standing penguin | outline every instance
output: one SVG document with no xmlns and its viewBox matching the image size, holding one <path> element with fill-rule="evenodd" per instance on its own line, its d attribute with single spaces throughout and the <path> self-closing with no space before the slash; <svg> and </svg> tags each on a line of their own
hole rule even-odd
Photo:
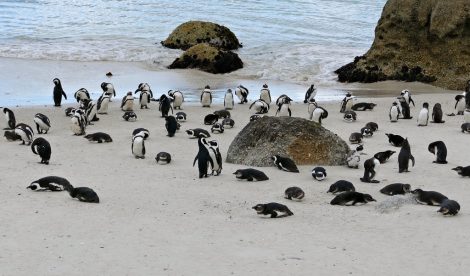
<svg viewBox="0 0 470 276">
<path fill-rule="evenodd" d="M 287 116 L 291 117 L 291 114 L 290 103 L 283 103 L 281 104 L 280 104 L 277 110 L 275 115 L 278 116 Z"/>
<path fill-rule="evenodd" d="M 101 87 L 103 91 L 102 97 L 103 96 L 108 96 L 111 102 L 111 98 L 116 96 L 116 92 L 114 88 L 113 84 L 104 82 L 101 83 Z"/>
<path fill-rule="evenodd" d="M 3 112 L 5 115 L 6 121 L 7 119 L 8 128 L 4 128 L 5 130 L 8 129 L 14 129 L 16 126 L 16 119 L 13 111 L 8 108 L 3 108 Z"/>
<path fill-rule="evenodd" d="M 144 141 L 145 139 L 143 135 L 139 134 L 140 135 L 135 135 L 132 140 L 132 144 L 131 148 L 132 152 L 136 159 L 144 159 L 145 157 L 145 145 Z"/>
<path fill-rule="evenodd" d="M 75 92 L 74 96 L 77 102 L 77 103 L 82 101 L 85 100 L 91 100 L 91 98 L 87 89 L 83 88 L 81 88 Z"/>
<path fill-rule="evenodd" d="M 254 105 L 254 108 L 256 112 L 256 114 L 264 114 L 269 112 L 269 109 L 270 105 L 263 100 L 262 99 L 258 99 L 251 104 L 249 108 L 250 110 Z"/>
<path fill-rule="evenodd" d="M 412 98 L 411 99 L 411 95 L 409 91 L 410 90 L 404 89 L 406 90 L 402 90 L 401 95 L 405 100 L 408 105 L 410 105 L 410 103 L 413 103 L 413 106 L 415 106 L 415 104 Z"/>
<path fill-rule="evenodd" d="M 328 113 L 327 110 L 322 107 L 318 106 L 315 100 L 316 99 L 310 99 L 308 105 L 308 107 L 309 119 L 315 122 L 320 124 L 322 123 L 322 119 L 326 119 L 328 117 Z"/>
<path fill-rule="evenodd" d="M 109 103 L 111 101 L 111 97 L 105 93 L 102 93 L 104 94 L 100 96 L 97 102 L 97 113 L 100 114 L 107 114 Z"/>
<path fill-rule="evenodd" d="M 150 100 L 151 98 L 150 94 L 147 90 L 143 90 L 141 91 L 140 92 L 139 99 L 140 109 L 148 109 L 148 105 L 150 104 Z"/>
<path fill-rule="evenodd" d="M 376 171 L 380 164 L 380 162 L 377 158 L 373 157 L 374 158 L 367 159 L 364 163 L 364 177 L 359 179 L 363 182 L 370 183 L 378 183 L 381 181 L 375 180 L 374 181 L 375 174 L 376 176 Z"/>
<path fill-rule="evenodd" d="M 161 111 L 161 117 L 164 117 L 168 116 L 170 109 L 173 115 L 173 107 L 172 109 L 170 98 L 168 97 L 164 94 L 162 94 L 159 100 L 159 111 Z"/>
<path fill-rule="evenodd" d="M 428 151 L 436 155 L 436 161 L 433 161 L 433 163 L 443 164 L 447 164 L 446 158 L 447 156 L 447 149 L 444 142 L 442 141 L 436 141 L 434 142 L 429 144 L 428 149 Z"/>
<path fill-rule="evenodd" d="M 35 139 L 31 145 L 32 152 L 35 154 L 39 154 L 41 158 L 41 164 L 46 164 L 48 166 L 51 155 L 51 147 L 49 142 L 45 139 L 41 137 Z"/>
<path fill-rule="evenodd" d="M 172 98 L 173 105 L 173 109 L 177 109 L 181 110 L 182 105 L 184 101 L 184 96 L 182 92 L 178 90 L 169 90 L 167 94 Z"/>
<path fill-rule="evenodd" d="M 207 145 L 206 139 L 204 138 L 199 138 L 198 141 L 198 146 L 199 150 L 194 160 L 193 165 L 194 166 L 197 160 L 198 164 L 199 176 L 199 178 L 208 177 L 208 165 L 210 164 L 213 169 L 214 165 L 213 161 L 210 157 Z"/>
<path fill-rule="evenodd" d="M 353 99 L 352 95 L 348 92 L 341 102 L 341 106 L 340 113 L 343 113 L 347 111 L 351 111 L 352 109 L 353 103 Z"/>
<path fill-rule="evenodd" d="M 175 117 L 170 115 L 165 117 L 166 123 L 165 121 L 165 126 L 167 130 L 168 134 L 167 136 L 172 137 L 174 136 L 177 129 L 177 121 Z"/>
<path fill-rule="evenodd" d="M 405 172 L 409 172 L 409 163 L 411 159 L 412 164 L 413 168 L 415 164 L 415 160 L 411 152 L 410 145 L 407 139 L 407 137 L 403 142 L 401 149 L 398 156 L 399 169 L 399 173 Z"/>
<path fill-rule="evenodd" d="M 44 130 L 44 134 L 48 134 L 47 133 L 51 126 L 49 118 L 45 115 L 41 113 L 37 113 L 36 115 L 35 113 L 34 121 L 36 125 L 38 134 L 42 134 Z"/>
<path fill-rule="evenodd" d="M 455 98 L 456 101 L 454 109 L 455 108 L 457 112 L 457 115 L 463 115 L 464 113 L 466 103 L 465 102 L 465 91 L 464 93 L 460 95 L 456 95 Z"/>
<path fill-rule="evenodd" d="M 420 112 L 418 116 L 418 121 L 417 119 L 418 125 L 419 126 L 427 126 L 429 119 L 429 105 L 426 101 L 424 104 L 423 102 L 423 107 Z"/>
<path fill-rule="evenodd" d="M 436 103 L 433 108 L 432 117 L 433 123 L 443 123 L 446 122 L 442 120 L 443 116 L 442 108 L 440 103 Z"/>
<path fill-rule="evenodd" d="M 228 89 L 226 93 L 225 92 L 224 101 L 224 105 L 225 109 L 233 109 L 234 105 L 234 99 L 233 94 L 231 89 Z"/>
<path fill-rule="evenodd" d="M 263 84 L 263 86 L 261 90 L 260 91 L 260 99 L 267 103 L 269 105 L 270 105 L 272 101 L 270 91 L 267 84 Z"/>
<path fill-rule="evenodd" d="M 210 106 L 212 102 L 212 92 L 209 85 L 206 85 L 204 89 L 201 93 L 200 97 L 200 101 L 202 105 L 202 107 L 210 107 Z"/>
<path fill-rule="evenodd" d="M 317 93 L 316 88 L 315 89 L 314 84 L 311 84 L 311 85 L 307 91 L 306 90 L 305 96 L 304 103 L 306 103 L 310 102 L 310 100 L 314 99 Z"/>
<path fill-rule="evenodd" d="M 390 107 L 389 116 L 391 122 L 397 122 L 400 114 L 401 114 L 399 108 L 398 109 L 398 104 L 397 102 L 393 102 L 393 104 L 391 108 Z"/>
<path fill-rule="evenodd" d="M 350 168 L 354 168 L 358 169 L 361 161 L 360 155 L 362 155 L 363 147 L 362 145 L 358 145 L 355 150 L 352 150 L 347 158 L 347 166 Z"/>
<path fill-rule="evenodd" d="M 410 119 L 414 118 L 410 115 L 410 107 L 405 98 L 403 97 L 398 97 L 399 103 L 400 103 L 402 118 L 405 119 Z"/>
<path fill-rule="evenodd" d="M 247 98 L 249 94 L 249 90 L 245 87 L 241 85 L 239 85 L 235 90 L 235 95 L 239 98 L 240 102 L 239 104 L 243 104 L 248 102 Z"/>
<path fill-rule="evenodd" d="M 134 93 L 135 95 L 138 91 L 139 92 L 145 91 L 149 93 L 151 98 L 153 98 L 153 93 L 148 83 L 140 83 Z"/>
<path fill-rule="evenodd" d="M 220 174 L 222 170 L 222 156 L 219 149 L 219 145 L 217 141 L 215 140 L 207 141 L 206 139 L 205 144 L 206 148 L 207 147 L 209 154 L 209 156 L 212 161 L 213 162 L 208 162 L 211 164 L 211 168 L 212 172 L 211 174 L 216 176 L 220 175 Z"/>
<path fill-rule="evenodd" d="M 84 135 L 85 133 L 85 129 L 87 124 L 83 110 L 79 110 L 81 109 L 75 111 L 71 119 L 71 129 L 75 136 L 76 135 Z"/>
<path fill-rule="evenodd" d="M 67 96 L 64 91 L 62 87 L 61 82 L 58 78 L 54 78 L 53 80 L 54 86 L 53 93 L 53 97 L 55 106 L 61 106 L 62 95 L 67 101 Z"/>
<path fill-rule="evenodd" d="M 124 111 L 133 111 L 134 102 L 134 98 L 131 91 L 130 91 L 128 92 L 127 92 L 126 96 L 124 96 L 121 102 L 121 109 Z"/>
<path fill-rule="evenodd" d="M 34 137 L 34 133 L 32 128 L 28 125 L 23 123 L 19 123 L 15 128 L 15 133 L 21 137 L 22 143 L 23 145 L 27 143 L 29 146 L 32 142 Z"/>
</svg>

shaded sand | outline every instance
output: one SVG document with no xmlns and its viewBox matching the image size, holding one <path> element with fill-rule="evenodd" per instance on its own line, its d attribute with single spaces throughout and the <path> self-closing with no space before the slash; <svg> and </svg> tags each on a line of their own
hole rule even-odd
<svg viewBox="0 0 470 276">
<path fill-rule="evenodd" d="M 398 152 L 377 171 L 380 184 L 360 183 L 364 171 L 340 167 L 327 167 L 328 178 L 321 182 L 315 181 L 310 174 L 311 166 L 300 166 L 300 174 L 283 172 L 274 167 L 261 168 L 271 180 L 257 183 L 237 181 L 232 173 L 245 166 L 224 163 L 223 174 L 200 180 L 192 162 L 197 152 L 197 140 L 189 139 L 183 130 L 202 126 L 203 116 L 221 107 L 202 108 L 196 104 L 183 106 L 188 118 L 174 138 L 167 137 L 163 121 L 154 102 L 149 110 L 136 110 L 138 122 L 125 122 L 115 98 L 107 115 L 100 115 L 100 121 L 87 128 L 87 133 L 102 131 L 110 134 L 115 142 L 107 144 L 92 144 L 82 137 L 73 136 L 69 127 L 70 119 L 64 116 L 64 108 L 55 108 L 50 105 L 25 108 L 13 108 L 18 121 L 33 125 L 33 115 L 38 111 L 50 117 L 53 127 L 45 137 L 53 147 L 50 165 L 41 165 L 29 147 L 4 140 L 0 142 L 1 161 L 0 226 L 0 270 L 2 275 L 292 275 L 466 275 L 470 267 L 469 257 L 470 243 L 468 207 L 470 203 L 469 179 L 458 176 L 451 168 L 460 165 L 468 165 L 469 136 L 460 132 L 463 116 L 445 117 L 445 124 L 431 124 L 426 127 L 416 127 L 416 120 L 401 120 L 397 123 L 388 123 L 388 111 L 393 98 L 359 98 L 355 101 L 372 101 L 378 104 L 374 111 L 358 112 L 358 121 L 351 123 L 344 122 L 339 111 L 339 102 L 320 102 L 330 113 L 323 125 L 346 140 L 351 132 L 358 131 L 369 121 L 378 121 L 379 131 L 371 138 L 365 139 L 364 145 L 367 159 L 377 152 L 390 149 Z M 378 212 L 374 206 L 388 197 L 379 193 L 380 188 L 394 182 L 410 183 L 413 189 L 436 190 L 459 202 L 463 210 L 455 217 L 444 217 L 436 212 L 438 207 L 407 204 L 385 213 Z M 66 178 L 75 186 L 89 186 L 97 192 L 101 200 L 101 204 L 89 204 L 76 201 L 63 192 L 35 192 L 25 189 L 32 181 L 48 175 L 58 175 Z M 369 193 L 379 202 L 355 207 L 329 206 L 332 196 L 326 192 L 331 184 L 340 179 L 352 180 L 358 191 Z M 390 145 L 385 135 L 390 132 L 408 137 L 417 165 L 408 173 L 398 174 L 397 158 L 399 149 Z M 212 138 L 219 140 L 224 158 L 231 141 L 247 122 L 251 112 L 246 105 L 236 105 L 232 113 L 236 126 Z M 274 201 L 288 205 L 295 215 L 287 218 L 270 219 L 259 216 L 250 208 L 256 204 Z M 147 153 L 145 160 L 136 160 L 131 153 L 131 131 L 138 127 L 149 128 L 151 137 L 146 141 Z M 411 110 L 415 119 L 423 101 L 442 103 L 444 113 L 452 112 L 455 94 L 418 95 L 414 97 L 417 106 Z M 427 151 L 428 143 L 441 139 L 447 144 L 449 165 L 433 165 L 434 156 Z M 296 185 L 307 193 L 303 202 L 292 202 L 283 198 L 284 189 Z M 173 154 L 170 165 L 156 165 L 154 158 L 161 150 Z M 293 116 L 306 117 L 307 105 L 293 104 Z M 0 126 L 5 128 L 6 122 L 2 119 Z"/>
</svg>

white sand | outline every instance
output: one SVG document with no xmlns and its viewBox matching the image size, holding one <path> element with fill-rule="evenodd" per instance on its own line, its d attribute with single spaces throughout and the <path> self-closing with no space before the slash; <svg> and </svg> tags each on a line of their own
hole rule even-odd
<svg viewBox="0 0 470 276">
<path fill-rule="evenodd" d="M 63 110 L 50 105 L 13 109 L 18 121 L 33 125 L 33 115 L 40 111 L 51 118 L 52 128 L 45 138 L 51 143 L 53 150 L 50 166 L 39 164 L 40 159 L 28 147 L 4 140 L 0 143 L 2 155 L 0 184 L 2 188 L 0 195 L 0 270 L 2 275 L 294 275 L 466 275 L 470 267 L 468 257 L 470 220 L 467 209 L 470 204 L 469 179 L 458 176 L 451 168 L 460 165 L 468 165 L 468 135 L 460 132 L 461 116 L 445 117 L 445 124 L 431 124 L 426 127 L 416 127 L 416 119 L 389 123 L 387 117 L 392 98 L 360 99 L 355 101 L 372 101 L 378 104 L 374 111 L 358 112 L 358 122 L 348 123 L 342 121 L 338 102 L 321 103 L 330 113 L 323 125 L 346 140 L 351 132 L 358 131 L 369 121 L 377 121 L 380 130 L 363 144 L 368 158 L 378 151 L 390 149 L 398 151 L 378 172 L 379 184 L 360 183 L 363 171 L 341 167 L 327 167 L 328 179 L 316 182 L 309 173 L 313 166 L 300 166 L 300 174 L 283 172 L 274 167 L 260 168 L 270 177 L 269 181 L 256 183 L 237 181 L 232 173 L 245 166 L 224 163 L 222 174 L 199 180 L 197 167 L 191 167 L 197 151 L 197 140 L 189 139 L 184 130 L 202 126 L 203 116 L 222 107 L 202 108 L 196 104 L 183 106 L 188 118 L 174 138 L 167 137 L 162 119 L 154 102 L 149 110 L 136 110 L 138 122 L 123 121 L 118 98 L 114 100 L 108 115 L 100 115 L 100 121 L 87 128 L 87 133 L 102 131 L 111 135 L 115 142 L 107 144 L 92 144 L 82 137 L 73 136 Z M 352 181 L 358 191 L 369 193 L 379 202 L 388 198 L 378 192 L 381 187 L 394 182 L 410 183 L 412 187 L 438 191 L 459 202 L 463 210 L 455 217 L 444 217 L 436 212 L 438 207 L 406 204 L 395 211 L 380 213 L 375 209 L 376 203 L 353 207 L 330 206 L 332 196 L 326 192 L 331 184 L 340 179 Z M 89 186 L 100 195 L 101 204 L 87 204 L 73 199 L 65 192 L 36 192 L 24 189 L 34 180 L 49 175 L 65 176 L 74 186 Z M 390 132 L 408 137 L 417 165 L 408 173 L 398 174 L 397 158 L 399 149 L 390 145 L 385 134 Z M 224 158 L 232 140 L 248 121 L 248 105 L 237 105 L 232 113 L 236 126 L 212 138 L 219 140 Z M 287 218 L 270 219 L 259 216 L 251 209 L 256 203 L 277 202 L 288 205 L 295 215 Z M 131 131 L 138 127 L 149 128 L 151 137 L 146 141 L 147 153 L 145 160 L 136 160 L 131 153 Z M 453 112 L 454 94 L 415 95 L 416 107 L 411 109 L 415 119 L 423 102 L 443 104 L 444 113 Z M 447 144 L 449 165 L 433 165 L 434 156 L 427 151 L 427 145 L 436 140 L 443 140 Z M 284 189 L 295 185 L 304 189 L 306 196 L 302 202 L 292 202 L 283 198 Z M 171 152 L 173 160 L 170 165 L 156 165 L 154 158 L 159 151 Z M 306 117 L 306 105 L 294 104 L 293 116 Z M 2 119 L 0 126 L 5 127 L 7 123 Z"/>
</svg>

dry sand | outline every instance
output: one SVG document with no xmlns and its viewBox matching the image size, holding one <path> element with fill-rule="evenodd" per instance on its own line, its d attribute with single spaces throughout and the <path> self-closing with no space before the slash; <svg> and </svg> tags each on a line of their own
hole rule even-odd
<svg viewBox="0 0 470 276">
<path fill-rule="evenodd" d="M 52 105 L 13 109 L 18 121 L 32 125 L 35 112 L 45 113 L 51 119 L 52 127 L 48 135 L 35 135 L 47 138 L 53 150 L 50 166 L 39 164 L 40 159 L 26 146 L 4 140 L 0 142 L 1 161 L 0 224 L 0 275 L 340 275 L 466 275 L 470 267 L 468 253 L 470 249 L 469 232 L 470 180 L 459 176 L 450 169 L 458 165 L 468 165 L 469 136 L 460 132 L 463 116 L 445 117 L 445 124 L 430 124 L 426 127 L 417 127 L 415 119 L 388 123 L 388 111 L 393 98 L 358 98 L 355 102 L 372 101 L 379 105 L 372 111 L 358 112 L 358 120 L 353 123 L 343 122 L 338 102 L 320 102 L 330 113 L 323 126 L 347 140 L 351 132 L 358 131 L 369 121 L 377 121 L 380 130 L 371 138 L 364 139 L 364 160 L 379 151 L 390 149 L 397 151 L 378 171 L 379 184 L 360 183 L 363 170 L 344 167 L 327 167 L 328 178 L 321 182 L 315 181 L 309 173 L 314 166 L 300 166 L 300 174 L 284 172 L 274 167 L 260 168 L 270 177 L 269 181 L 255 183 L 236 180 L 232 172 L 245 166 L 225 163 L 221 175 L 199 180 L 197 167 L 191 167 L 197 151 L 197 140 L 189 138 L 183 130 L 203 126 L 203 116 L 222 107 L 202 108 L 197 104 L 183 106 L 188 118 L 174 138 L 167 138 L 163 120 L 153 102 L 149 110 L 136 110 L 138 122 L 125 122 L 115 98 L 107 115 L 100 115 L 100 121 L 87 128 L 87 133 L 102 131 L 111 135 L 114 141 L 108 144 L 92 144 L 82 137 L 72 136 L 69 119 L 64 114 L 65 106 L 56 109 Z M 438 191 L 459 202 L 463 210 L 455 217 L 444 217 L 436 212 L 438 207 L 408 204 L 386 213 L 377 212 L 375 206 L 388 197 L 379 193 L 380 188 L 394 182 L 410 183 L 412 187 Z M 49 175 L 65 176 L 74 186 L 89 186 L 100 195 L 101 204 L 88 204 L 73 199 L 65 192 L 37 192 L 24 189 L 34 180 Z M 341 178 L 353 182 L 358 191 L 369 193 L 379 202 L 355 207 L 330 206 L 331 195 L 326 193 L 330 185 Z M 393 133 L 408 137 L 417 165 L 408 173 L 398 174 L 397 149 L 389 144 L 385 133 Z M 235 127 L 212 137 L 218 140 L 224 157 L 233 138 L 247 123 L 251 112 L 246 105 L 235 105 L 232 116 L 236 123 Z M 271 219 L 259 216 L 250 207 L 265 202 L 277 202 L 288 205 L 295 215 L 287 218 Z M 131 153 L 131 131 L 139 126 L 150 129 L 146 159 L 137 161 Z M 441 103 L 445 114 L 453 112 L 454 93 L 414 96 L 417 106 L 411 109 L 416 119 L 422 102 Z M 449 165 L 433 165 L 434 156 L 427 151 L 428 143 L 441 139 L 447 144 Z M 284 189 L 295 185 L 304 189 L 306 196 L 302 202 L 292 202 L 283 198 Z M 156 165 L 154 158 L 159 151 L 171 152 L 173 160 L 169 165 Z M 299 103 L 293 105 L 293 116 L 307 117 L 307 105 Z"/>
</svg>

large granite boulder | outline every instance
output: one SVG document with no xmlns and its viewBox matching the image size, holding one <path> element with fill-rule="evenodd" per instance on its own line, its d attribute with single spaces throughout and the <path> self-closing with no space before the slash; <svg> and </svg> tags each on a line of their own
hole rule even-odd
<svg viewBox="0 0 470 276">
<path fill-rule="evenodd" d="M 302 118 L 286 117 L 277 117 L 265 116 L 247 124 L 238 134 L 234 139 L 229 147 L 226 160 L 227 162 L 252 166 L 274 166 L 270 157 L 276 154 L 289 157 L 295 161 L 297 165 L 345 165 L 349 148 L 345 141 L 319 124 Z"/>
<path fill-rule="evenodd" d="M 174 60 L 172 64 L 167 68 L 172 69 L 195 68 L 211 73 L 227 73 L 239 69 L 243 67 L 243 63 L 236 53 L 233 52 L 221 50 L 206 43 L 202 43 L 194 46 L 185 51 L 180 57 Z"/>
<path fill-rule="evenodd" d="M 226 27 L 214 23 L 201 21 L 190 21 L 180 25 L 169 35 L 167 39 L 161 42 L 162 45 L 169 48 L 180 49 L 186 50 L 197 44 L 203 43 L 207 43 L 213 46 L 221 49 L 230 50 L 239 49 L 241 45 L 235 34 Z"/>
<path fill-rule="evenodd" d="M 370 49 L 364 56 L 356 57 L 354 61 L 336 70 L 339 82 L 372 82 L 388 80 L 420 81 L 451 89 L 464 89 L 466 82 L 470 77 L 470 0 L 388 0 L 383 10 L 381 17 L 375 30 L 375 39 Z"/>
</svg>

